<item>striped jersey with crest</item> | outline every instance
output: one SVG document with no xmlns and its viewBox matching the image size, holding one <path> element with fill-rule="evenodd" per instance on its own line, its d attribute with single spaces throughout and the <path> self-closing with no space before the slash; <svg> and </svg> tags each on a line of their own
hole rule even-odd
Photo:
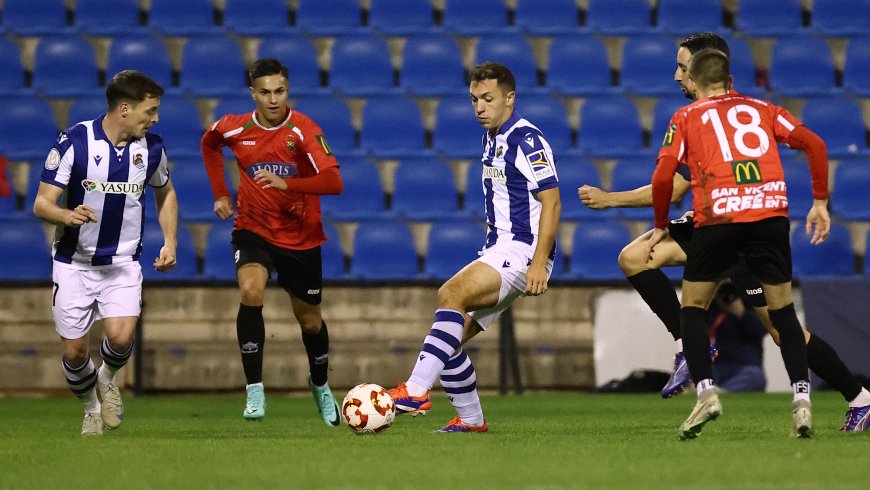
<svg viewBox="0 0 870 490">
<path fill-rule="evenodd" d="M 234 222 L 234 229 L 244 229 L 255 233 L 275 245 L 286 249 L 303 250 L 313 248 L 327 241 L 321 222 L 320 199 L 317 195 L 274 189 L 263 189 L 253 180 L 256 170 L 264 169 L 286 179 L 312 177 L 327 168 L 338 166 L 319 126 L 306 116 L 290 108 L 283 124 L 268 128 L 259 123 L 255 110 L 248 114 L 226 115 L 214 122 L 202 138 L 201 149 L 215 199 L 230 195 L 224 176 L 222 146 L 230 148 L 236 159 L 240 175 L 237 203 L 237 215 Z"/>
<path fill-rule="evenodd" d="M 513 240 L 532 245 L 537 241 L 541 207 L 541 203 L 533 196 L 541 191 L 558 187 L 558 179 L 551 147 L 540 130 L 515 112 L 499 129 L 494 136 L 487 133 L 482 137 L 483 151 L 482 161 L 483 165 L 482 180 L 487 226 L 486 249 L 503 240 Z"/>
<path fill-rule="evenodd" d="M 81 122 L 61 133 L 48 153 L 41 176 L 41 181 L 64 189 L 64 206 L 69 210 L 83 204 L 93 207 L 98 223 L 87 223 L 77 227 L 59 227 L 53 247 L 54 260 L 84 269 L 138 260 L 142 249 L 141 240 L 145 214 L 143 193 L 146 183 L 154 187 L 163 187 L 169 182 L 167 159 L 162 138 L 149 132 L 142 138 L 130 140 L 126 146 L 117 147 L 108 139 L 102 127 L 104 115 L 94 120 Z"/>
</svg>

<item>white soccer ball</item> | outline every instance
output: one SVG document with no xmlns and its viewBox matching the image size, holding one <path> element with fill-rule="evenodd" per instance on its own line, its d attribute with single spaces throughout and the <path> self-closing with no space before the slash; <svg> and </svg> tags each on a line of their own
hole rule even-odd
<svg viewBox="0 0 870 490">
<path fill-rule="evenodd" d="M 347 394 L 342 403 L 342 414 L 349 428 L 353 431 L 360 434 L 381 432 L 389 428 L 395 417 L 395 406 L 391 397 L 384 388 L 376 384 L 369 384 L 365 383 L 352 388 Z"/>
</svg>

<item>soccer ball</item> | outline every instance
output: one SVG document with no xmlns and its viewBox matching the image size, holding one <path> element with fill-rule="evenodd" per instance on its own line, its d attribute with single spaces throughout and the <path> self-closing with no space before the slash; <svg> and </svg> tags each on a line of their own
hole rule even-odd
<svg viewBox="0 0 870 490">
<path fill-rule="evenodd" d="M 352 388 L 347 394 L 342 403 L 342 414 L 349 428 L 356 433 L 374 433 L 381 432 L 389 428 L 395 417 L 395 406 L 391 397 L 384 388 L 376 384 L 369 384 L 365 383 Z"/>
</svg>

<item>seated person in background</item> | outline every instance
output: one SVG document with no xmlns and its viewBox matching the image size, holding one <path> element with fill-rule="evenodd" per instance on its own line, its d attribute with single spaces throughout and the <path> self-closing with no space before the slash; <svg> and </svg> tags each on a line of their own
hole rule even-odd
<svg viewBox="0 0 870 490">
<path fill-rule="evenodd" d="M 768 332 L 753 310 L 746 306 L 742 297 L 731 283 L 724 283 L 720 287 L 707 313 L 710 341 L 715 342 L 719 353 L 716 361 L 713 365 L 713 380 L 721 391 L 734 392 L 765 391 L 766 379 L 763 367 L 763 340 Z"/>
</svg>

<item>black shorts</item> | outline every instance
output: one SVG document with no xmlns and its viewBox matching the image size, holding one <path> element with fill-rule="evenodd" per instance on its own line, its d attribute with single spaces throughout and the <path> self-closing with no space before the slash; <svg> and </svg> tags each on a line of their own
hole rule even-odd
<svg viewBox="0 0 870 490">
<path fill-rule="evenodd" d="M 777 217 L 754 222 L 725 224 L 700 227 L 695 230 L 687 252 L 687 262 L 684 273 L 684 280 L 696 282 L 710 282 L 719 280 L 725 273 L 740 264 L 741 256 L 745 261 L 746 266 L 761 282 L 769 284 L 781 284 L 792 280 L 792 264 L 789 237 L 790 227 L 788 219 L 784 217 Z"/>
<path fill-rule="evenodd" d="M 761 283 L 749 269 L 744 256 L 740 254 L 737 265 L 724 273 L 722 277 L 729 277 L 734 286 L 740 291 L 749 305 L 754 308 L 759 308 L 767 306 Z M 668 226 L 669 234 L 687 255 L 694 231 L 693 218 L 689 217 L 671 220 Z"/>
<path fill-rule="evenodd" d="M 260 264 L 268 270 L 271 278 L 272 272 L 277 272 L 277 281 L 284 290 L 311 305 L 317 305 L 321 303 L 322 280 L 322 262 L 320 246 L 305 250 L 296 250 L 281 248 L 270 243 L 260 236 L 248 230 L 232 230 L 232 243 L 236 259 L 235 264 L 237 271 L 241 266 L 251 263 Z"/>
</svg>

